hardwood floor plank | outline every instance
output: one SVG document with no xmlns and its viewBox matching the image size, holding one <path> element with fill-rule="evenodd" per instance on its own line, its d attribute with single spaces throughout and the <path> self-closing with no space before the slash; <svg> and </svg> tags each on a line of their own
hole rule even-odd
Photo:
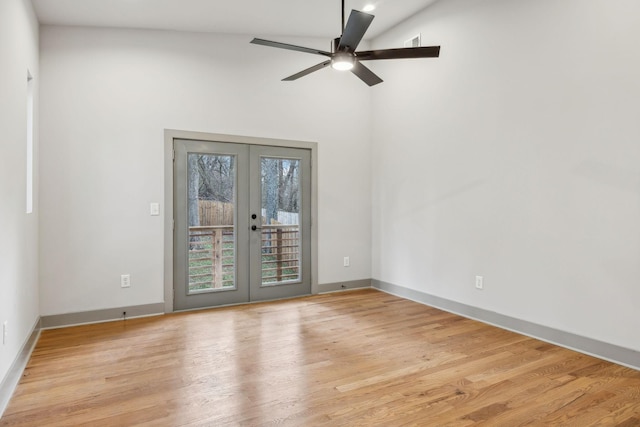
<svg viewBox="0 0 640 427">
<path fill-rule="evenodd" d="M 640 372 L 374 290 L 360 290 L 282 301 L 223 308 L 43 331 L 20 383 L 1 421 L 0 426 L 459 426 L 590 425 L 627 427 L 640 424 Z"/>
</svg>

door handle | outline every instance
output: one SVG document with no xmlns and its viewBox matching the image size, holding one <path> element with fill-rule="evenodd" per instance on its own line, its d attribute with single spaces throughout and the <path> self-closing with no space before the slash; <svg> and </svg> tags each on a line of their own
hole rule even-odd
<svg viewBox="0 0 640 427">
<path fill-rule="evenodd" d="M 256 231 L 256 230 L 260 230 L 263 228 L 259 227 L 255 226 L 257 225 L 252 225 L 251 228 L 251 230 Z"/>
</svg>

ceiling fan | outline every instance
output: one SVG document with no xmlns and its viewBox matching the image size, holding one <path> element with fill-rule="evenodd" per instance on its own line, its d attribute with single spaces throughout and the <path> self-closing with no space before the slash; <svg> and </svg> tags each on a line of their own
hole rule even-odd
<svg viewBox="0 0 640 427">
<path fill-rule="evenodd" d="M 333 40 L 331 52 L 256 38 L 250 43 L 319 55 L 329 58 L 323 62 L 283 79 L 283 81 L 293 81 L 331 65 L 335 70 L 349 70 L 368 85 L 373 86 L 384 81 L 360 62 L 362 61 L 392 59 L 425 58 L 439 57 L 440 46 L 402 48 L 364 51 L 356 52 L 357 47 L 373 20 L 374 15 L 355 10 L 352 10 L 347 23 L 345 27 L 345 0 L 342 0 L 342 36 Z"/>
</svg>

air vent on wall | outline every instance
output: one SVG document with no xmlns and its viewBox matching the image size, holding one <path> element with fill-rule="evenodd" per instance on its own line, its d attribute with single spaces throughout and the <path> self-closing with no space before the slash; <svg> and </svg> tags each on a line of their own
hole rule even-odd
<svg viewBox="0 0 640 427">
<path fill-rule="evenodd" d="M 406 48 L 419 47 L 421 46 L 421 34 L 418 34 L 413 37 L 409 39 L 404 42 L 404 47 Z"/>
</svg>

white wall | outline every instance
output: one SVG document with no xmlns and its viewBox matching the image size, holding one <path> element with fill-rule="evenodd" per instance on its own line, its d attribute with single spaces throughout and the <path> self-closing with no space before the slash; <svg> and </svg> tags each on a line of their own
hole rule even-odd
<svg viewBox="0 0 640 427">
<path fill-rule="evenodd" d="M 640 78 L 640 3 L 634 0 L 520 0 L 449 0 L 440 2 L 375 41 L 375 47 L 393 47 L 421 31 L 424 45 L 442 44 L 441 59 L 374 64 L 385 81 L 373 94 L 373 275 L 375 279 L 640 351 L 638 303 L 640 296 Z M 484 292 L 474 289 L 475 274 L 484 276 Z"/>
<path fill-rule="evenodd" d="M 322 61 L 318 57 L 248 44 L 252 37 L 155 31 L 50 27 L 41 27 L 41 65 L 43 76 L 41 91 L 42 178 L 41 249 L 41 315 L 46 315 L 163 302 L 163 217 L 149 217 L 149 201 L 162 201 L 164 193 L 164 129 L 171 129 L 310 141 L 319 143 L 319 284 L 370 278 L 371 211 L 370 192 L 370 91 L 353 76 L 324 70 L 295 82 L 280 82 L 282 78 Z M 130 272 L 132 288 L 120 289 L 119 276 Z M 325 40 L 281 40 L 322 47 Z M 342 256 L 351 255 L 351 268 L 342 268 Z"/>
<path fill-rule="evenodd" d="M 35 191 L 36 204 L 34 213 L 26 215 L 26 185 L 27 95 L 27 69 L 34 75 L 34 96 L 37 115 L 37 87 L 39 78 L 38 61 L 38 25 L 28 0 L 1 0 L 0 5 L 0 196 L 0 228 L 2 235 L 0 239 L 0 335 L 2 322 L 8 321 L 7 343 L 3 346 L 0 338 L 0 379 L 1 383 L 26 340 L 38 318 L 38 224 L 37 185 Z M 37 134 L 35 134 L 36 150 L 37 155 Z M 37 184 L 37 167 L 34 181 Z"/>
</svg>

